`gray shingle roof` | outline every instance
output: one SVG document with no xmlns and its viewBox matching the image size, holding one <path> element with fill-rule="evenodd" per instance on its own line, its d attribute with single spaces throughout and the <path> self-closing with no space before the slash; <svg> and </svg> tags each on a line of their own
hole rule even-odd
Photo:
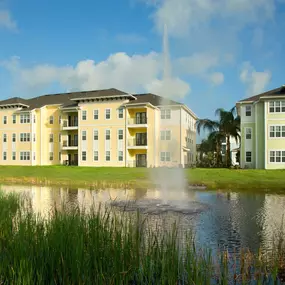
<svg viewBox="0 0 285 285">
<path fill-rule="evenodd" d="M 0 101 L 0 106 L 3 105 L 19 104 L 23 104 L 28 105 L 27 100 L 17 97 L 14 97 L 12 98 Z"/>
<path fill-rule="evenodd" d="M 285 85 L 282 86 L 274 89 L 251 97 L 238 101 L 238 103 L 245 102 L 258 101 L 261 97 L 268 96 L 285 96 Z"/>
</svg>

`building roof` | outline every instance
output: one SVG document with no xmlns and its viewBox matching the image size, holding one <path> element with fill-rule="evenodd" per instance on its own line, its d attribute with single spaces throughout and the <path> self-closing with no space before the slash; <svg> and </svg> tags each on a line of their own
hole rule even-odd
<svg viewBox="0 0 285 285">
<path fill-rule="evenodd" d="M 27 100 L 17 97 L 15 97 L 5 100 L 0 101 L 0 105 L 14 105 L 21 104 L 28 105 L 27 102 Z"/>
<path fill-rule="evenodd" d="M 285 85 L 280 86 L 282 87 L 276 88 L 274 89 L 251 97 L 238 101 L 238 103 L 246 103 L 258 101 L 261 97 L 269 96 L 267 97 L 273 96 L 271 97 L 285 96 Z"/>
<path fill-rule="evenodd" d="M 136 100 L 129 102 L 125 105 L 135 104 L 146 103 L 150 103 L 154 106 L 167 105 L 181 105 L 181 103 L 171 100 L 165 98 L 151 93 L 146 93 L 144 94 L 136 94 L 133 96 L 137 99 Z"/>
</svg>

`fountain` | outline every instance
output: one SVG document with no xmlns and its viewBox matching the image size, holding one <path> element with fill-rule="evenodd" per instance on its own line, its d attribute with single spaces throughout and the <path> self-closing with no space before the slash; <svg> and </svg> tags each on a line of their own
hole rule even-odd
<svg viewBox="0 0 285 285">
<path fill-rule="evenodd" d="M 111 205 L 117 208 L 122 209 L 125 211 L 136 211 L 138 210 L 144 213 L 155 214 L 159 214 L 169 212 L 173 212 L 191 215 L 198 213 L 207 209 L 207 205 L 195 201 L 191 195 L 193 196 L 193 191 L 189 190 L 188 182 L 185 180 L 184 168 L 172 168 L 163 167 L 152 169 L 150 168 L 149 173 L 151 181 L 156 185 L 156 197 L 146 197 L 136 200 L 120 200 L 112 201 Z M 171 82 L 171 68 L 168 44 L 167 24 L 164 25 L 163 44 L 163 55 L 164 63 L 162 84 L 165 86 Z M 168 142 L 167 148 L 171 153 L 180 152 L 179 148 L 177 148 L 178 142 L 172 139 L 172 140 Z M 174 94 L 169 94 L 167 89 L 163 87 L 162 101 L 160 105 L 164 104 L 163 100 L 167 100 Z M 182 155 L 176 153 L 177 156 Z"/>
</svg>

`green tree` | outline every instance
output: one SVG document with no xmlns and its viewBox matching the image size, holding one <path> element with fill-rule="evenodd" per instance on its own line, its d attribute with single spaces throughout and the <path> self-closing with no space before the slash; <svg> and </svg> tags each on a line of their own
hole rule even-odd
<svg viewBox="0 0 285 285">
<path fill-rule="evenodd" d="M 197 133 L 200 135 L 201 129 L 210 133 L 208 139 L 212 141 L 215 145 L 216 153 L 216 160 L 217 166 L 222 166 L 221 146 L 222 140 L 226 139 L 226 164 L 228 167 L 231 165 L 230 146 L 230 136 L 234 137 L 237 142 L 240 138 L 239 131 L 240 133 L 240 118 L 237 113 L 236 107 L 234 107 L 228 111 L 227 111 L 222 108 L 220 108 L 215 111 L 215 115 L 218 116 L 218 120 L 202 119 L 197 120 L 196 125 L 197 129 Z"/>
</svg>

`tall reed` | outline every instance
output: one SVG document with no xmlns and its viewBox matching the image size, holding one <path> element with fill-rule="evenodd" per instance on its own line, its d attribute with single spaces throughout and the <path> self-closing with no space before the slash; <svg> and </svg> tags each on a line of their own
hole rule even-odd
<svg viewBox="0 0 285 285">
<path fill-rule="evenodd" d="M 215 262 L 210 251 L 206 250 L 202 251 L 197 249 L 191 233 L 184 233 L 183 242 L 179 242 L 180 236 L 178 228 L 175 224 L 169 232 L 154 231 L 149 228 L 147 222 L 140 214 L 122 217 L 115 213 L 110 209 L 94 209 L 87 213 L 82 213 L 79 208 L 71 211 L 55 211 L 48 220 L 35 215 L 28 203 L 22 203 L 18 196 L 12 195 L 7 196 L 0 192 L 0 284 L 170 284 L 199 284 L 203 285 L 220 284 L 269 284 L 262 281 L 274 282 L 279 285 L 278 264 L 274 262 L 274 266 L 264 265 L 262 261 L 243 254 L 233 268 L 233 259 L 228 253 L 224 252 L 218 257 L 219 262 Z"/>
</svg>

